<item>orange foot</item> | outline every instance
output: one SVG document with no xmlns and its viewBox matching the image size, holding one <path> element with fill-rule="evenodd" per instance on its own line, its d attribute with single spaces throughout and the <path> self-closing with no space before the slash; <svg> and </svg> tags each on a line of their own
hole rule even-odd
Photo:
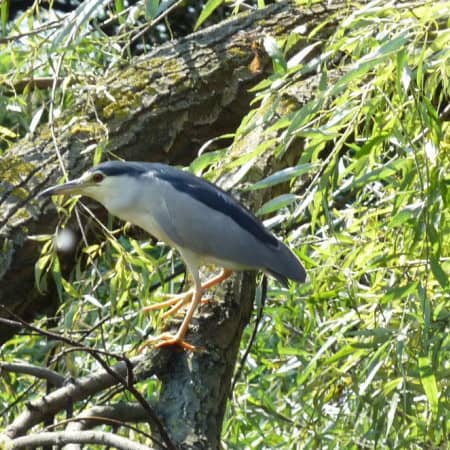
<svg viewBox="0 0 450 450">
<path fill-rule="evenodd" d="M 160 348 L 168 346 L 178 346 L 184 349 L 189 351 L 193 351 L 198 350 L 198 348 L 179 337 L 172 335 L 168 333 L 164 333 L 159 336 L 148 340 L 141 346 L 140 351 L 142 351 L 145 347 L 149 346 L 153 346 L 155 348 Z"/>
</svg>

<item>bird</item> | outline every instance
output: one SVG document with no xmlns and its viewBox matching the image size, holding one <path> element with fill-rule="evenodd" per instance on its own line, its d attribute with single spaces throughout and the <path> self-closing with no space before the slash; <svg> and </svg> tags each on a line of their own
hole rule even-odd
<svg viewBox="0 0 450 450">
<path fill-rule="evenodd" d="M 195 350 L 195 346 L 184 340 L 193 316 L 202 298 L 204 292 L 229 278 L 233 272 L 246 270 L 261 271 L 273 277 L 287 288 L 289 279 L 300 284 L 305 282 L 306 272 L 298 257 L 280 240 L 262 224 L 256 216 L 230 194 L 214 184 L 187 171 L 166 164 L 112 160 L 100 163 L 84 172 L 79 178 L 45 189 L 39 196 L 66 195 L 80 195 L 89 197 L 101 203 L 112 215 L 138 226 L 157 239 L 176 249 L 182 258 L 193 281 L 193 287 L 184 293 L 171 296 L 168 300 L 143 308 L 146 312 L 162 308 L 171 307 L 164 317 L 172 315 L 184 306 L 189 305 L 183 320 L 176 334 L 164 333 L 146 342 L 158 348 L 175 345 L 187 350 Z M 214 265 L 222 269 L 220 273 L 202 284 L 199 271 L 203 265 Z"/>
</svg>

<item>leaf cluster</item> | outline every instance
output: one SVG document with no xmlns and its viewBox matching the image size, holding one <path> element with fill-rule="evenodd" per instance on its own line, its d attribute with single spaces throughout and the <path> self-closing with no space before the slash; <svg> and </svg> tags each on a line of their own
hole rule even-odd
<svg viewBox="0 0 450 450">
<path fill-rule="evenodd" d="M 271 77 L 259 86 L 257 106 L 234 138 L 242 141 L 259 119 L 269 140 L 275 130 L 278 137 L 267 146 L 261 144 L 252 156 L 241 157 L 240 164 L 254 165 L 255 158 L 268 153 L 280 159 L 288 151 L 297 156 L 294 164 L 254 184 L 251 189 L 269 189 L 285 185 L 283 192 L 263 205 L 259 214 L 271 214 L 270 224 L 283 235 L 307 266 L 310 283 L 285 290 L 271 284 L 260 327 L 242 378 L 235 391 L 224 430 L 228 448 L 443 448 L 448 444 L 449 410 L 449 366 L 450 273 L 449 204 L 450 135 L 449 126 L 449 2 L 425 3 L 411 7 L 390 7 L 375 1 L 347 17 L 325 43 L 319 56 L 304 58 L 317 43 L 288 58 Z M 310 100 L 280 114 L 279 103 L 312 71 L 319 77 L 317 93 Z M 229 168 L 235 164 L 235 156 L 229 156 Z M 290 41 L 277 44 L 286 50 Z M 314 41 L 316 29 L 307 36 Z"/>
</svg>

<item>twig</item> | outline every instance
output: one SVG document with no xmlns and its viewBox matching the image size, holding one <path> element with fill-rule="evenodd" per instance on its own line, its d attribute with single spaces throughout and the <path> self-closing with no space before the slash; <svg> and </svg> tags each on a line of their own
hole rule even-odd
<svg viewBox="0 0 450 450">
<path fill-rule="evenodd" d="M 30 87 L 31 90 L 40 89 L 47 89 L 53 86 L 54 81 L 55 82 L 53 77 L 38 77 L 34 78 L 27 78 L 21 79 L 11 84 L 11 89 L 16 93 L 22 94 L 26 87 Z M 58 86 L 66 79 L 63 78 L 57 78 L 56 82 Z"/>
<path fill-rule="evenodd" d="M 8 326 L 16 328 L 21 328 L 23 327 L 45 337 L 57 340 L 65 343 L 80 350 L 88 352 L 95 358 L 95 354 L 100 354 L 104 356 L 112 357 L 124 361 L 127 359 L 125 356 L 106 351 L 105 350 L 95 349 L 84 345 L 79 342 L 57 333 L 42 329 L 27 322 L 14 313 L 4 305 L 0 304 L 0 308 L 16 320 L 7 319 L 3 317 L 0 317 L 0 322 Z"/>
<path fill-rule="evenodd" d="M 4 44 L 10 42 L 22 40 L 25 36 L 26 37 L 38 34 L 44 31 L 50 30 L 50 29 L 59 27 L 61 23 L 64 19 L 59 19 L 48 23 L 42 26 L 30 31 L 0 38 L 0 44 Z"/>
<path fill-rule="evenodd" d="M 157 443 L 162 446 L 163 445 L 147 433 L 131 425 L 127 422 L 141 422 L 147 421 L 147 414 L 140 404 L 134 403 L 133 404 L 121 402 L 113 405 L 105 406 L 97 406 L 87 410 L 78 416 L 70 419 L 62 420 L 46 428 L 45 431 L 49 431 L 57 427 L 68 425 L 66 431 L 73 432 L 87 430 L 99 424 L 112 424 L 132 430 L 141 435 Z M 122 420 L 126 417 L 127 423 Z"/>
<path fill-rule="evenodd" d="M 180 5 L 183 1 L 184 0 L 179 0 L 174 3 L 157 17 L 157 18 L 153 20 L 148 24 L 139 32 L 134 36 L 132 37 L 128 46 L 128 47 L 124 48 L 124 50 L 122 53 L 123 56 L 124 51 L 137 41 L 140 38 L 150 29 L 167 17 L 167 15 Z"/>
<path fill-rule="evenodd" d="M 36 381 L 29 386 L 22 392 L 11 402 L 4 408 L 0 411 L 0 417 L 6 417 L 7 412 L 9 411 L 17 405 L 22 402 L 23 399 L 26 399 L 30 392 L 32 393 L 36 392 L 36 388 L 40 383 L 40 381 Z M 0 445 L 1 443 L 1 437 L 0 439 Z"/>
</svg>

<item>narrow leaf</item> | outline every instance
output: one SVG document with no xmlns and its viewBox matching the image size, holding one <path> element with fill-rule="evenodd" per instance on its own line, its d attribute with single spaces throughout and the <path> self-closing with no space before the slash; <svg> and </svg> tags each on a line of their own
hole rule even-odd
<svg viewBox="0 0 450 450">
<path fill-rule="evenodd" d="M 58 34 L 53 41 L 50 52 L 57 50 L 62 46 L 63 41 L 70 42 L 74 37 L 82 25 L 90 19 L 96 9 L 100 7 L 104 3 L 108 0 L 87 0 L 89 1 L 82 2 L 70 15 L 67 20 L 67 24 Z"/>
<path fill-rule="evenodd" d="M 299 197 L 294 194 L 284 194 L 274 198 L 266 203 L 257 211 L 256 215 L 262 215 L 270 213 L 276 211 L 289 205 L 297 201 L 298 201 Z"/>
<path fill-rule="evenodd" d="M 425 356 L 419 358 L 420 379 L 429 403 L 430 403 L 432 413 L 435 418 L 437 416 L 438 408 L 438 389 L 434 372 L 432 366 L 431 361 L 429 357 Z"/>
<path fill-rule="evenodd" d="M 418 287 L 418 281 L 414 281 L 406 284 L 405 286 L 396 287 L 389 290 L 384 296 L 383 300 L 386 302 L 397 301 L 402 299 L 416 292 Z"/>
<path fill-rule="evenodd" d="M 198 29 L 210 16 L 223 2 L 225 0 L 209 0 L 204 7 L 201 14 L 200 15 L 194 28 L 194 31 L 198 30 Z"/>
<path fill-rule="evenodd" d="M 39 293 L 45 293 L 47 289 L 47 280 L 46 276 L 51 259 L 51 255 L 47 254 L 38 259 L 36 263 L 34 268 L 35 280 L 36 287 Z"/>
<path fill-rule="evenodd" d="M 439 283 L 443 288 L 447 288 L 449 284 L 449 281 L 448 276 L 441 266 L 439 259 L 434 256 L 431 256 L 430 260 L 430 264 L 432 272 L 434 276 Z"/>
<path fill-rule="evenodd" d="M 260 181 L 253 184 L 250 188 L 252 190 L 256 190 L 265 188 L 279 184 L 285 182 L 309 172 L 314 168 L 318 167 L 318 164 L 307 163 L 305 164 L 301 164 L 294 167 L 290 167 L 279 171 L 267 177 Z"/>
<path fill-rule="evenodd" d="M 36 112 L 35 114 L 34 114 L 29 127 L 29 132 L 33 135 L 35 131 L 40 122 L 44 110 L 44 106 L 41 106 Z"/>
<path fill-rule="evenodd" d="M 405 223 L 417 218 L 420 214 L 422 210 L 423 204 L 422 202 L 417 202 L 417 203 L 409 205 L 404 208 L 395 214 L 390 221 L 389 226 L 394 228 L 402 225 Z"/>
<path fill-rule="evenodd" d="M 399 393 L 395 392 L 392 398 L 387 416 L 386 433 L 385 432 L 386 437 L 387 437 L 391 428 L 396 415 L 397 408 L 400 398 Z"/>
<path fill-rule="evenodd" d="M 10 1 L 8 0 L 3 0 L 1 3 L 1 16 L 2 30 L 2 34 L 5 35 L 7 34 L 7 26 L 9 14 L 9 5 Z"/>
<path fill-rule="evenodd" d="M 151 19 L 152 20 L 153 20 L 157 17 L 159 9 L 160 1 L 158 0 L 146 0 L 146 4 L 145 13 L 146 17 Z"/>
<path fill-rule="evenodd" d="M 5 127 L 0 125 L 0 136 L 3 136 L 7 138 L 11 138 L 13 139 L 17 137 L 17 134 L 15 133 L 11 130 Z"/>
</svg>

